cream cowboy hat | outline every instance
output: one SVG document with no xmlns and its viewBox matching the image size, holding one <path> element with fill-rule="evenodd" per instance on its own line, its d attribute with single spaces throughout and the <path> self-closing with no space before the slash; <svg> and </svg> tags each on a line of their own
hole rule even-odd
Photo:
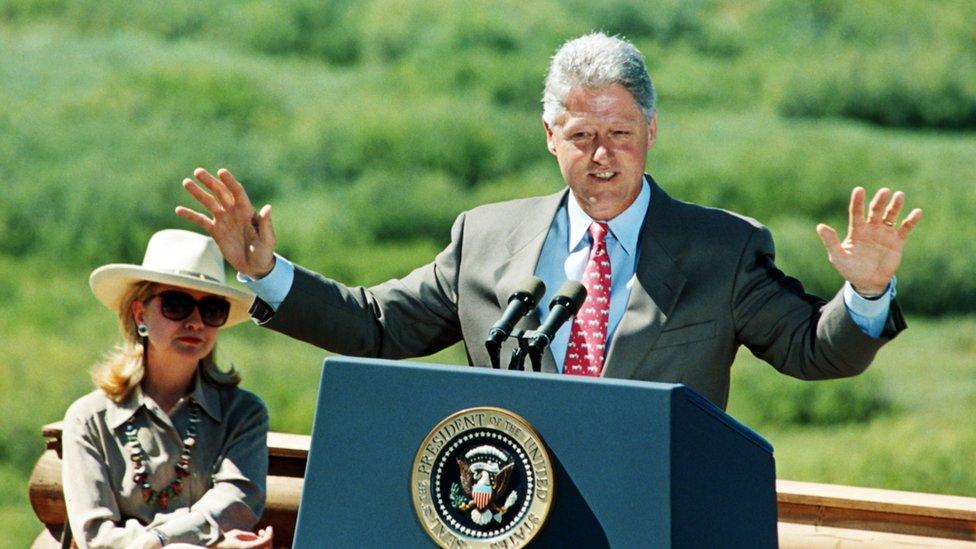
<svg viewBox="0 0 976 549">
<path fill-rule="evenodd" d="M 126 293 L 134 283 L 148 281 L 197 290 L 224 297 L 232 304 L 225 327 L 240 323 L 249 319 L 248 310 L 254 299 L 253 294 L 225 285 L 224 260 L 215 241 L 210 237 L 184 230 L 166 229 L 155 233 L 149 240 L 142 265 L 124 264 L 109 264 L 95 269 L 90 276 L 90 285 L 95 296 L 110 310 L 117 312 Z"/>
</svg>

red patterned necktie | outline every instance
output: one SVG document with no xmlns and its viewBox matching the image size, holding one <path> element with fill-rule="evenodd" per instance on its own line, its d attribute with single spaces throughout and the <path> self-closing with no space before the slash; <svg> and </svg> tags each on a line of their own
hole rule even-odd
<svg viewBox="0 0 976 549">
<path fill-rule="evenodd" d="M 573 323 L 564 364 L 564 373 L 572 375 L 599 376 L 602 371 L 605 355 L 610 302 L 611 266 L 605 240 L 608 229 L 607 223 L 593 222 L 588 229 L 593 242 L 581 283 L 586 287 L 587 295 Z"/>
</svg>

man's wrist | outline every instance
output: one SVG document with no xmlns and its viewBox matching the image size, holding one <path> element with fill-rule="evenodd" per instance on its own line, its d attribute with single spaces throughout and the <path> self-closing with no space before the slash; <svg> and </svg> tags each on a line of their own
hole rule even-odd
<svg viewBox="0 0 976 549">
<path fill-rule="evenodd" d="M 159 542 L 160 547 L 165 546 L 168 542 L 168 537 L 163 532 L 156 528 L 152 528 L 149 532 L 155 536 Z"/>
<path fill-rule="evenodd" d="M 859 288 L 853 284 L 851 284 L 851 288 L 861 297 L 868 300 L 877 300 L 888 293 L 890 285 L 890 283 L 883 288 L 879 290 Z"/>
<path fill-rule="evenodd" d="M 267 269 L 263 269 L 257 272 L 246 275 L 255 280 L 260 280 L 264 278 L 273 271 L 276 264 L 276 256 L 272 255 L 270 265 Z"/>
<path fill-rule="evenodd" d="M 294 277 L 294 267 L 287 259 L 276 254 L 274 266 L 272 270 L 259 280 L 254 279 L 244 273 L 238 272 L 237 279 L 244 284 L 266 304 L 270 307 L 272 312 L 276 310 L 289 294 Z"/>
</svg>

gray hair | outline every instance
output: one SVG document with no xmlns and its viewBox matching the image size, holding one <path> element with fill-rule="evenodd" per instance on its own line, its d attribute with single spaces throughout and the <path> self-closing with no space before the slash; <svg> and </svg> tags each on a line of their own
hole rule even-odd
<svg viewBox="0 0 976 549">
<path fill-rule="evenodd" d="M 618 83 L 628 90 L 649 122 L 655 113 L 655 91 L 641 54 L 630 42 L 616 36 L 611 37 L 601 33 L 593 33 L 567 41 L 553 56 L 546 78 L 543 99 L 543 121 L 552 126 L 558 117 L 565 112 L 565 98 L 573 87 L 601 88 Z"/>
</svg>

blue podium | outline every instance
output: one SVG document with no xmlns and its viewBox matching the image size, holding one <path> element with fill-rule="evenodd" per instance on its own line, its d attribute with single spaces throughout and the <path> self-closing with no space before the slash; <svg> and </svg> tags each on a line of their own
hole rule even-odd
<svg viewBox="0 0 976 549">
<path fill-rule="evenodd" d="M 535 525 L 531 547 L 773 547 L 777 546 L 774 450 L 768 442 L 683 385 L 604 379 L 587 379 L 538 373 L 393 361 L 332 357 L 324 363 L 294 547 L 436 547 L 416 511 L 411 480 L 422 444 L 443 419 L 473 407 L 491 407 L 509 411 L 523 418 L 543 440 L 551 460 L 552 502 L 544 523 Z"/>
</svg>

